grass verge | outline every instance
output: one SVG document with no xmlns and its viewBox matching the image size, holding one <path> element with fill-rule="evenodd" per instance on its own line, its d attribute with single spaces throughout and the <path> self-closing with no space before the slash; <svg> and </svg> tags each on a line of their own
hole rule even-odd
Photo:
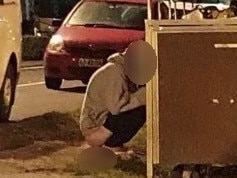
<svg viewBox="0 0 237 178">
<path fill-rule="evenodd" d="M 75 164 L 70 166 L 71 171 L 75 173 L 75 175 L 81 177 L 81 176 L 97 178 L 142 178 L 146 177 L 146 131 L 146 127 L 143 127 L 139 132 L 128 144 L 129 147 L 131 147 L 137 152 L 144 154 L 143 156 L 132 156 L 128 158 L 124 159 L 125 158 L 119 158 L 118 161 L 117 165 L 112 169 L 104 172 L 90 173 L 81 170 L 77 160 L 76 162 L 75 160 Z"/>
</svg>

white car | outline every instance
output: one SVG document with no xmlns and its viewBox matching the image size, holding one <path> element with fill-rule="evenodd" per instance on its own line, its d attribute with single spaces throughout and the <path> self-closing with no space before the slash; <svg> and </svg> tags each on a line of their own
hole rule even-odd
<svg viewBox="0 0 237 178">
<path fill-rule="evenodd" d="M 10 114 L 13 103 L 14 105 L 16 87 L 18 79 L 20 66 L 21 56 L 21 40 L 22 42 L 21 29 L 22 16 L 21 13 L 21 5 L 20 0 L 0 0 L 0 58 L 0 122 L 8 121 Z"/>
</svg>

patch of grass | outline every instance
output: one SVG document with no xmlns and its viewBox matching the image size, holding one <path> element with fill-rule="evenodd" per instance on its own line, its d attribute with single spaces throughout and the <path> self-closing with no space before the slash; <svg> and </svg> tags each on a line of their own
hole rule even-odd
<svg viewBox="0 0 237 178">
<path fill-rule="evenodd" d="M 136 135 L 131 141 L 127 143 L 128 146 L 132 148 L 135 152 L 146 154 L 146 144 L 147 146 L 146 139 L 146 124 Z"/>
<path fill-rule="evenodd" d="M 130 173 L 130 174 L 138 176 L 145 176 L 146 174 L 146 162 L 145 157 L 138 157 L 134 156 L 129 159 L 125 160 L 124 160 L 120 158 L 119 160 L 118 158 L 118 162 L 116 166 L 115 165 L 115 169 L 120 170 L 124 172 Z"/>
<path fill-rule="evenodd" d="M 15 149 L 26 146 L 32 144 L 36 141 L 55 141 L 53 140 L 63 141 L 69 143 L 76 143 L 79 141 L 83 140 L 77 120 L 80 111 L 76 111 L 71 113 L 65 113 L 53 112 L 38 116 L 27 118 L 23 120 L 14 122 L 14 121 L 8 123 L 4 123 L 0 124 L 0 150 L 2 151 L 8 149 Z"/>
<path fill-rule="evenodd" d="M 116 166 L 112 169 L 104 172 L 90 173 L 83 171 L 77 161 L 76 161 L 74 165 L 69 165 L 69 167 L 68 171 L 73 172 L 74 172 L 76 176 L 86 176 L 96 178 L 145 178 L 146 176 L 146 154 L 145 156 L 146 150 L 146 126 L 144 126 L 138 133 L 127 145 L 137 152 L 141 153 L 145 153 L 144 154 L 143 156 L 130 156 L 132 157 L 126 159 L 120 158 L 118 158 L 118 162 Z"/>
<path fill-rule="evenodd" d="M 118 169 L 114 169 L 103 172 L 90 173 L 85 171 L 83 171 L 79 169 L 77 169 L 75 173 L 76 176 L 87 176 L 91 178 L 143 178 L 147 176 L 134 174 L 132 172 L 128 172 Z"/>
<path fill-rule="evenodd" d="M 100 173 L 96 174 L 93 175 L 94 178 L 143 178 L 146 176 L 139 175 L 135 175 L 131 173 L 129 173 L 119 170 L 111 170 L 104 173 Z"/>
<path fill-rule="evenodd" d="M 140 158 L 136 157 L 132 157 L 131 159 L 125 160 L 120 159 L 119 158 L 118 163 L 115 168 L 112 169 L 107 171 L 101 172 L 90 173 L 81 169 L 80 170 L 80 165 L 74 165 L 74 169 L 71 169 L 72 172 L 75 172 L 75 175 L 78 176 L 87 176 L 95 178 L 137 178 L 145 178 L 146 176 L 146 162 Z"/>
</svg>

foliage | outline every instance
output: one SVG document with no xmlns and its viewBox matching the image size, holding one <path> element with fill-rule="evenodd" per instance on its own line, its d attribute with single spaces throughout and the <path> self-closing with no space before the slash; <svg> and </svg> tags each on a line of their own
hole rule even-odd
<svg viewBox="0 0 237 178">
<path fill-rule="evenodd" d="M 37 37 L 28 35 L 23 37 L 22 50 L 23 54 L 22 55 L 23 60 L 42 60 L 45 48 L 47 45 L 49 41 L 49 38 L 45 37 Z"/>
<path fill-rule="evenodd" d="M 59 18 L 64 19 L 65 17 L 78 1 L 79 0 L 35 0 L 34 7 L 34 12 L 36 16 L 42 17 Z"/>
</svg>

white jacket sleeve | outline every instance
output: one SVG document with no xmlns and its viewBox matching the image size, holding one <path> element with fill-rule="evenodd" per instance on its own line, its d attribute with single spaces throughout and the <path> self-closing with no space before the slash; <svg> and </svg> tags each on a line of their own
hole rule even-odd
<svg viewBox="0 0 237 178">
<path fill-rule="evenodd" d="M 120 109 L 129 102 L 129 95 L 128 91 L 124 90 L 124 86 L 125 84 L 123 79 L 121 75 L 117 69 L 116 70 L 116 66 L 110 66 L 105 72 L 104 74 L 106 79 L 106 84 L 104 93 L 104 97 L 106 106 L 111 114 L 116 115 L 120 113 Z"/>
</svg>

